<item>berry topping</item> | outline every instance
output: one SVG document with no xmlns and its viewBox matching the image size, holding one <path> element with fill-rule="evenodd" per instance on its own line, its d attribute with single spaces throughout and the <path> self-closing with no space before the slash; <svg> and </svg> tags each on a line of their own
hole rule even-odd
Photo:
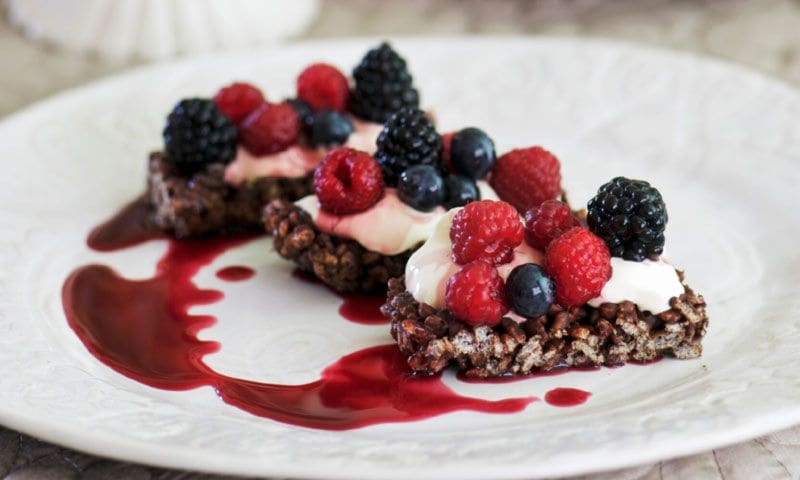
<svg viewBox="0 0 800 480">
<path fill-rule="evenodd" d="M 314 110 L 326 109 L 330 110 L 343 111 L 347 108 L 349 96 L 349 87 L 347 78 L 337 68 L 327 64 L 320 63 L 311 65 L 300 74 L 297 80 L 297 97 L 305 102 Z"/>
<path fill-rule="evenodd" d="M 359 117 L 369 121 L 384 123 L 391 114 L 405 107 L 417 108 L 419 104 L 419 98 L 417 90 L 413 88 L 412 77 L 407 70 L 406 63 L 386 42 L 369 51 L 353 71 L 353 76 L 355 84 L 351 97 L 351 111 Z"/>
<path fill-rule="evenodd" d="M 297 112 L 288 102 L 277 104 L 263 104 L 249 115 L 240 126 L 241 143 L 254 155 L 266 155 L 280 152 L 296 142 L 300 127 L 300 122 Z"/>
<path fill-rule="evenodd" d="M 293 107 L 299 118 L 301 124 L 301 128 L 307 131 L 310 129 L 313 120 L 313 116 L 314 112 L 308 104 L 302 100 L 295 98 L 287 99 L 286 102 Z"/>
<path fill-rule="evenodd" d="M 337 145 L 341 145 L 347 142 L 348 138 L 353 131 L 353 125 L 345 114 L 337 111 L 327 110 L 322 110 L 314 114 L 311 120 L 311 127 L 310 140 L 313 146 L 322 145 L 326 146 Z"/>
<path fill-rule="evenodd" d="M 451 160 L 450 151 L 451 147 L 452 139 L 456 132 L 449 132 L 441 135 L 443 147 L 442 154 L 442 164 L 444 167 L 445 171 L 453 173 L 455 171 Z"/>
<path fill-rule="evenodd" d="M 547 276 L 539 265 L 529 263 L 520 265 L 514 268 L 509 275 L 506 282 L 506 292 L 508 301 L 512 310 L 523 317 L 534 318 L 544 315 L 555 301 L 555 288 L 551 279 Z"/>
<path fill-rule="evenodd" d="M 610 277 L 612 272 L 609 251 L 604 241 L 587 229 L 582 227 L 574 227 L 552 241 L 546 250 L 545 268 L 555 283 L 557 302 L 564 307 L 580 305 L 600 295 L 603 287 Z"/>
<path fill-rule="evenodd" d="M 561 191 L 560 184 L 560 165 L 558 159 L 546 150 L 540 147 L 532 147 L 524 149 L 515 149 L 498 158 L 490 177 L 490 182 L 500 198 L 514 205 L 519 211 L 523 212 L 536 207 L 545 201 L 557 198 Z"/>
<path fill-rule="evenodd" d="M 359 212 L 365 210 L 377 202 L 383 193 L 384 187 L 380 169 L 374 159 L 367 153 L 344 147 L 340 147 L 330 151 L 314 172 L 314 189 L 320 203 L 321 208 L 333 214 L 347 214 Z"/>
<path fill-rule="evenodd" d="M 579 225 L 578 221 L 573 215 L 568 205 L 557 200 L 547 200 L 537 207 L 527 211 L 525 215 L 525 222 L 526 226 L 525 235 L 526 242 L 533 247 L 544 250 L 551 241 L 573 227 Z"/>
<path fill-rule="evenodd" d="M 493 141 L 486 133 L 477 128 L 469 127 L 456 132 L 452 139 L 450 151 L 451 163 L 456 172 L 470 177 L 477 180 L 485 176 L 493 167 L 496 161 L 496 155 Z"/>
<path fill-rule="evenodd" d="M 508 309 L 505 297 L 505 285 L 496 268 L 482 261 L 475 261 L 464 266 L 449 279 L 446 285 L 445 303 L 447 308 L 457 318 L 474 326 L 484 325 L 493 326 L 498 324 Z"/>
<path fill-rule="evenodd" d="M 176 167 L 186 174 L 190 174 L 200 170 L 210 163 L 229 163 L 236 156 L 237 138 L 237 131 L 235 126 L 226 115 L 221 112 L 212 100 L 195 98 L 181 100 L 167 117 L 163 135 L 166 153 Z"/>
<path fill-rule="evenodd" d="M 464 208 L 455 214 L 449 234 L 452 245 L 452 252 L 454 261 L 462 265 L 476 260 L 482 260 L 491 264 L 496 265 L 510 262 L 513 257 L 513 249 L 522 243 L 523 237 L 523 227 L 517 212 L 510 204 L 500 201 L 484 200 L 467 204 Z"/>
<path fill-rule="evenodd" d="M 589 201 L 587 221 L 590 229 L 604 240 L 613 256 L 640 262 L 646 258 L 657 259 L 663 251 L 665 239 L 664 233 L 668 219 L 666 207 L 660 192 L 645 181 L 617 177 L 600 187 L 596 196 Z"/>
<path fill-rule="evenodd" d="M 479 191 L 475 182 L 471 178 L 455 174 L 451 174 L 444 179 L 445 195 L 444 205 L 447 210 L 453 208 L 463 206 L 480 198 Z"/>
<path fill-rule="evenodd" d="M 438 169 L 428 165 L 415 165 L 410 167 L 401 174 L 397 186 L 399 198 L 408 205 L 418 210 L 425 211 L 429 211 L 443 203 L 445 194 L 444 183 Z"/>
<path fill-rule="evenodd" d="M 409 108 L 400 110 L 391 116 L 386 123 L 376 142 L 377 146 L 375 157 L 382 169 L 386 183 L 390 186 L 396 185 L 399 175 L 409 167 L 415 165 L 430 165 L 440 169 L 442 146 L 441 136 L 436 132 L 435 128 L 423 111 Z"/>
<path fill-rule="evenodd" d="M 218 108 L 234 123 L 238 125 L 243 120 L 253 111 L 266 101 L 261 91 L 256 87 L 247 83 L 236 82 L 219 90 L 216 94 L 213 99 Z"/>
</svg>

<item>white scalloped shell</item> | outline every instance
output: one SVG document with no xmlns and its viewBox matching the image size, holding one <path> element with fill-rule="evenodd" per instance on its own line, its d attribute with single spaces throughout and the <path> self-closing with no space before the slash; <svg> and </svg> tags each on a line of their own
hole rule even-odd
<svg viewBox="0 0 800 480">
<path fill-rule="evenodd" d="M 302 32 L 314 18 L 318 9 L 318 0 L 271 1 L 265 0 L 5 0 L 10 20 L 21 27 L 28 36 L 74 50 L 95 52 L 107 57 L 122 59 L 133 57 L 147 59 L 162 59 L 177 54 L 248 47 L 276 41 Z"/>
</svg>

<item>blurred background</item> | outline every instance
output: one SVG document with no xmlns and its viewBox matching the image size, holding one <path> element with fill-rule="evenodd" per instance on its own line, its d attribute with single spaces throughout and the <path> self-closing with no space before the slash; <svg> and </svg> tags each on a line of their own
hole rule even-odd
<svg viewBox="0 0 800 480">
<path fill-rule="evenodd" d="M 254 47 L 285 41 L 353 36 L 442 35 L 547 35 L 609 38 L 709 55 L 748 66 L 800 86 L 800 0 L 286 0 L 0 0 L 0 119 L 46 96 L 137 65 L 170 60 L 195 53 Z M 704 454 L 590 478 L 595 479 L 768 478 L 800 478 L 800 428 Z M 221 478 L 111 462 L 44 443 L 0 427 L 0 478 L 191 479 Z"/>
<path fill-rule="evenodd" d="M 348 0 L 3 0 L 3 20 L 0 24 L 0 64 L 4 73 L 0 81 L 0 116 L 4 116 L 32 102 L 56 92 L 148 61 L 161 61 L 195 52 L 215 51 L 267 44 L 285 40 L 355 36 L 425 35 L 527 35 L 600 36 L 713 55 L 746 64 L 796 84 L 800 83 L 800 0 Z"/>
</svg>

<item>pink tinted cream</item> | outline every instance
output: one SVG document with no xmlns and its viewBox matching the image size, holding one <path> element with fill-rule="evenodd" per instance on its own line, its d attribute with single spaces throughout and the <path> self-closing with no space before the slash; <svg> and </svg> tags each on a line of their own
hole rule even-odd
<svg viewBox="0 0 800 480">
<path fill-rule="evenodd" d="M 295 178 L 302 177 L 314 170 L 324 156 L 326 149 L 319 148 L 315 149 L 294 145 L 285 150 L 274 154 L 257 156 L 251 153 L 246 149 L 240 146 L 234 160 L 225 169 L 225 181 L 230 184 L 237 185 L 263 177 L 282 177 Z M 346 146 L 373 154 L 375 150 L 375 142 L 382 129 L 383 125 L 351 119 L 355 130 L 348 139 Z"/>
<path fill-rule="evenodd" d="M 365 211 L 348 215 L 335 215 L 320 209 L 317 197 L 312 195 L 298 201 L 296 204 L 308 212 L 319 229 L 324 232 L 341 237 L 354 239 L 367 249 L 386 255 L 394 255 L 407 250 L 426 240 L 432 232 L 437 220 L 446 212 L 441 206 L 429 212 L 421 212 L 407 205 L 400 200 L 395 189 L 388 188 L 380 201 Z"/>
</svg>

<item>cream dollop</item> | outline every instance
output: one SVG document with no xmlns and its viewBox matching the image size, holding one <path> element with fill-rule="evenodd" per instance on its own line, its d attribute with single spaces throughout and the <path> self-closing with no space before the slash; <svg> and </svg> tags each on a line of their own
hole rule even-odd
<svg viewBox="0 0 800 480">
<path fill-rule="evenodd" d="M 612 271 L 612 276 L 603 288 L 600 296 L 589 301 L 590 305 L 597 307 L 603 303 L 618 303 L 625 300 L 633 302 L 643 311 L 649 311 L 654 314 L 662 312 L 670 308 L 669 302 L 671 298 L 684 293 L 684 288 L 674 267 L 661 257 L 658 261 L 648 260 L 638 262 L 612 257 L 611 261 Z"/>
<path fill-rule="evenodd" d="M 275 154 L 256 156 L 252 154 L 245 148 L 239 147 L 234 161 L 227 165 L 224 174 L 225 182 L 234 185 L 239 185 L 245 182 L 265 177 L 283 177 L 296 178 L 305 176 L 311 171 L 315 169 L 322 157 L 322 153 L 315 149 L 306 148 L 295 145 Z"/>
<path fill-rule="evenodd" d="M 633 262 L 614 257 L 611 261 L 613 275 L 604 287 L 600 296 L 587 302 L 596 307 L 605 302 L 618 303 L 624 300 L 634 302 L 642 310 L 659 313 L 670 308 L 669 303 L 670 299 L 683 293 L 684 288 L 674 267 L 663 258 L 656 261 Z M 445 308 L 446 285 L 449 278 L 459 270 L 460 266 L 454 263 L 452 259 L 449 233 L 453 218 L 460 208 L 449 210 L 439 221 L 430 237 L 410 258 L 405 268 L 405 278 L 406 288 L 418 302 L 426 303 L 436 308 Z M 497 267 L 501 277 L 505 280 L 516 266 L 526 263 L 542 264 L 544 260 L 544 253 L 523 243 L 515 249 L 512 262 Z M 518 320 L 523 320 L 509 311 L 508 316 Z"/>
<path fill-rule="evenodd" d="M 460 266 L 452 261 L 451 244 L 449 233 L 453 218 L 460 208 L 454 208 L 447 212 L 438 222 L 432 234 L 424 244 L 411 256 L 406 266 L 405 273 L 406 288 L 418 302 L 426 303 L 437 309 L 445 308 L 445 301 L 446 285 L 449 278 L 459 270 Z M 524 242 L 515 249 L 513 258 L 511 262 L 497 267 L 499 275 L 505 280 L 516 266 L 527 263 L 541 264 L 543 260 L 543 253 Z"/>
<path fill-rule="evenodd" d="M 394 255 L 410 249 L 426 239 L 430 234 L 436 222 L 445 212 L 441 206 L 429 212 L 421 212 L 407 205 L 400 200 L 395 189 L 388 188 L 380 201 L 365 211 L 347 215 L 335 215 L 320 209 L 319 202 L 315 195 L 308 196 L 295 203 L 308 212 L 319 229 L 330 234 L 355 240 L 368 249 L 386 255 Z"/>
<path fill-rule="evenodd" d="M 314 170 L 326 153 L 326 149 L 320 148 L 315 149 L 293 145 L 283 151 L 273 154 L 257 156 L 252 154 L 245 148 L 239 147 L 234 161 L 227 165 L 224 174 L 226 182 L 233 185 L 239 185 L 246 181 L 250 181 L 265 177 L 284 177 L 295 178 L 302 177 Z M 345 146 L 373 154 L 376 148 L 376 140 L 383 127 L 379 124 L 351 119 L 354 129 L 353 133 L 349 136 Z"/>
<path fill-rule="evenodd" d="M 438 207 L 429 212 L 421 212 L 402 202 L 393 188 L 388 188 L 380 201 L 365 211 L 348 215 L 334 215 L 321 209 L 316 195 L 310 195 L 295 203 L 308 212 L 319 229 L 324 232 L 355 240 L 368 249 L 386 255 L 394 255 L 413 248 L 430 237 L 438 221 L 446 212 L 443 207 Z M 485 180 L 476 182 L 482 198 L 496 199 L 496 194 Z"/>
<path fill-rule="evenodd" d="M 348 138 L 346 145 L 351 148 L 369 153 L 371 155 L 375 153 L 377 139 L 383 129 L 383 125 L 376 123 L 363 121 L 351 118 L 354 130 L 352 134 Z"/>
</svg>

